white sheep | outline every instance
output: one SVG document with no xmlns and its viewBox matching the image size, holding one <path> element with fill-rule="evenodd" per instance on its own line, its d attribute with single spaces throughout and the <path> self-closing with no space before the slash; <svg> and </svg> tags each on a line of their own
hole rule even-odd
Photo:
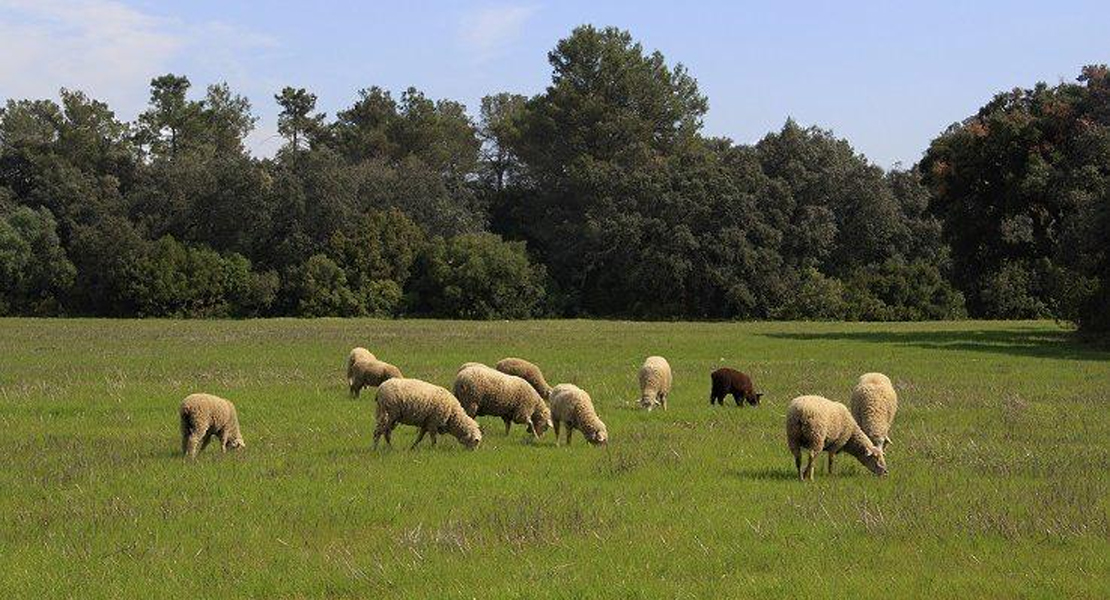
<svg viewBox="0 0 1110 600">
<path fill-rule="evenodd" d="M 882 373 L 866 373 L 860 377 L 852 392 L 850 406 L 852 414 L 860 427 L 876 446 L 884 450 L 891 442 L 889 434 L 898 406 L 897 395 L 889 378 Z"/>
<path fill-rule="evenodd" d="M 359 397 L 361 389 L 365 387 L 375 387 L 392 378 L 402 378 L 403 374 L 398 367 L 375 358 L 367 352 L 368 356 L 359 356 L 354 358 L 348 371 L 348 380 L 350 395 L 355 398 Z"/>
<path fill-rule="evenodd" d="M 559 445 L 560 425 L 566 425 L 566 444 L 570 444 L 572 432 L 575 428 L 580 430 L 590 444 L 606 444 L 608 440 L 607 428 L 596 413 L 592 400 L 588 393 L 573 384 L 559 384 L 553 388 L 550 397 L 550 406 L 554 429 L 556 445 Z"/>
<path fill-rule="evenodd" d="M 477 422 L 465 413 L 457 399 L 447 389 L 416 379 L 393 378 L 386 381 L 379 387 L 376 397 L 376 426 L 372 443 L 376 449 L 380 437 L 384 436 L 387 444 L 391 446 L 391 433 L 398 423 L 419 427 L 420 431 L 411 448 L 416 447 L 426 434 L 431 434 L 431 444 L 435 446 L 438 434 L 449 433 L 457 438 L 462 445 L 469 449 L 474 449 L 480 444 L 482 436 Z"/>
<path fill-rule="evenodd" d="M 831 475 L 834 455 L 843 450 L 854 456 L 876 475 L 885 475 L 887 471 L 883 450 L 874 445 L 859 427 L 846 406 L 820 396 L 809 395 L 794 398 L 787 408 L 786 435 L 789 448 L 795 459 L 795 465 L 801 480 L 813 479 L 815 457 L 823 451 L 828 451 L 828 470 Z M 803 473 L 801 466 L 801 449 L 808 450 L 808 463 Z"/>
<path fill-rule="evenodd" d="M 547 383 L 543 374 L 537 365 L 520 358 L 511 357 L 500 360 L 496 365 L 497 370 L 507 374 L 520 377 L 528 381 L 544 400 L 548 401 L 552 392 L 552 387 Z"/>
<path fill-rule="evenodd" d="M 513 422 L 526 425 L 536 440 L 552 425 L 550 410 L 532 386 L 522 378 L 506 374 L 484 365 L 472 365 L 458 371 L 454 384 L 454 393 L 467 414 L 472 417 L 488 415 L 501 417 L 504 422 L 507 435 Z"/>
<path fill-rule="evenodd" d="M 670 366 L 666 359 L 660 356 L 650 356 L 645 361 L 639 371 L 639 383 L 641 391 L 640 406 L 650 411 L 657 405 L 661 405 L 663 409 L 667 410 L 667 397 L 671 390 L 673 378 Z"/>
<path fill-rule="evenodd" d="M 229 449 L 242 448 L 246 446 L 241 434 L 235 406 L 228 400 L 209 394 L 198 393 L 187 396 L 181 403 L 179 411 L 182 440 L 182 451 L 185 457 L 192 458 L 207 446 L 213 436 L 218 436 L 224 453 Z"/>
<path fill-rule="evenodd" d="M 457 369 L 456 374 L 469 367 L 476 366 L 487 367 L 489 366 L 479 362 L 475 362 L 471 361 L 472 362 L 465 362 Z"/>
<path fill-rule="evenodd" d="M 360 360 L 367 361 L 376 361 L 377 359 L 374 354 L 362 347 L 355 347 L 350 352 L 348 356 L 346 365 L 348 382 L 349 385 L 354 374 L 353 367 L 356 361 Z"/>
</svg>

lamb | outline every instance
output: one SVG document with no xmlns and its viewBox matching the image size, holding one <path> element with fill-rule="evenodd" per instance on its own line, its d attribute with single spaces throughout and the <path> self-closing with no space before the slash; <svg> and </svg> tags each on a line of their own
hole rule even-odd
<svg viewBox="0 0 1110 600">
<path fill-rule="evenodd" d="M 548 401 L 552 392 L 552 388 L 546 381 L 543 374 L 537 365 L 523 359 L 510 357 L 503 359 L 496 364 L 496 369 L 504 373 L 517 376 L 523 378 L 530 384 L 545 401 Z"/>
<path fill-rule="evenodd" d="M 744 401 L 756 407 L 760 404 L 760 399 L 763 394 L 754 392 L 752 381 L 748 375 L 733 369 L 725 367 L 716 370 L 711 373 L 711 392 L 710 399 L 711 405 L 723 404 L 724 398 L 731 394 L 737 406 L 742 408 Z"/>
<path fill-rule="evenodd" d="M 794 457 L 796 468 L 802 481 L 813 479 L 815 458 L 822 451 L 828 451 L 828 472 L 832 474 L 833 460 L 836 453 L 843 450 L 854 456 L 876 475 L 885 475 L 887 471 L 883 450 L 874 445 L 858 425 L 846 406 L 820 396 L 808 395 L 794 398 L 787 408 L 786 433 L 789 448 Z M 808 451 L 808 463 L 803 473 L 801 466 L 801 449 Z"/>
<path fill-rule="evenodd" d="M 573 384 L 561 384 L 553 388 L 550 397 L 550 405 L 554 428 L 556 445 L 559 445 L 560 424 L 566 424 L 566 445 L 570 444 L 572 432 L 576 427 L 581 431 L 588 442 L 595 445 L 605 445 L 608 439 L 607 429 L 596 413 L 592 400 L 588 393 Z"/>
<path fill-rule="evenodd" d="M 512 423 L 526 424 L 530 433 L 537 439 L 552 425 L 551 412 L 540 396 L 530 384 L 522 378 L 506 374 L 484 365 L 473 365 L 459 370 L 454 383 L 454 393 L 466 413 L 472 417 L 488 415 L 501 417 L 505 424 L 506 435 L 508 435 Z"/>
<path fill-rule="evenodd" d="M 219 436 L 223 452 L 231 449 L 242 448 L 246 446 L 241 434 L 235 406 L 228 400 L 209 394 L 198 393 L 189 395 L 182 401 L 179 410 L 182 439 L 182 452 L 186 458 L 193 458 L 208 445 L 212 437 Z"/>
<path fill-rule="evenodd" d="M 435 446 L 438 434 L 449 433 L 455 436 L 465 448 L 474 449 L 480 444 L 482 436 L 477 422 L 465 413 L 457 399 L 447 389 L 416 379 L 392 378 L 380 385 L 376 397 L 376 425 L 372 444 L 376 449 L 380 437 L 384 436 L 387 444 L 391 446 L 391 433 L 398 423 L 420 427 L 419 434 L 410 449 L 415 448 L 427 433 L 431 435 L 431 444 Z"/>
<path fill-rule="evenodd" d="M 851 413 L 864 432 L 876 446 L 884 450 L 891 442 L 889 434 L 898 406 L 897 395 L 889 378 L 881 373 L 867 373 L 862 375 L 853 390 L 851 398 Z"/>
<path fill-rule="evenodd" d="M 667 410 L 667 395 L 671 392 L 672 382 L 672 374 L 670 366 L 666 359 L 660 356 L 650 356 L 645 361 L 639 371 L 639 382 L 641 393 L 640 406 L 650 411 L 657 405 L 661 405 L 663 409 Z"/>
<path fill-rule="evenodd" d="M 365 387 L 375 387 L 392 378 L 402 378 L 403 374 L 396 366 L 377 359 L 367 351 L 365 355 L 355 356 L 356 348 L 349 357 L 348 380 L 349 389 L 351 397 L 355 398 L 359 397 L 361 389 Z"/>
</svg>

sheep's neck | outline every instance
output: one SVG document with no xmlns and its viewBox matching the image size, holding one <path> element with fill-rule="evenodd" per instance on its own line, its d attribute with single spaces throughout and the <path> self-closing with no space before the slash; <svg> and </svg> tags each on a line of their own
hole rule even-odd
<svg viewBox="0 0 1110 600">
<path fill-rule="evenodd" d="M 867 456 L 873 451 L 874 446 L 858 426 L 857 426 L 844 447 L 844 451 L 862 461 Z"/>
</svg>

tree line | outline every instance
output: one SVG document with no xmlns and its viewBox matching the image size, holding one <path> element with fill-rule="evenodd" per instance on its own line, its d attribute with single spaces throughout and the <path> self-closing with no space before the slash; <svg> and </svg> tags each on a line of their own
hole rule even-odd
<svg viewBox="0 0 1110 600">
<path fill-rule="evenodd" d="M 685 68 L 645 49 L 624 30 L 578 27 L 549 53 L 551 84 L 535 97 L 501 93 L 483 98 L 476 119 L 460 104 L 410 88 L 397 95 L 378 87 L 363 88 L 354 104 L 330 117 L 318 111 L 314 93 L 289 86 L 275 95 L 284 145 L 273 158 L 253 158 L 243 144 L 256 122 L 250 102 L 221 83 L 197 93 L 184 76 L 168 74 L 151 81 L 149 107 L 132 122 L 120 122 L 105 103 L 63 88 L 59 100 L 8 100 L 0 112 L 0 314 L 204 317 L 410 315 L 487 319 L 544 316 L 615 316 L 636 318 L 917 320 L 924 319 L 1057 317 L 1095 331 L 1110 329 L 1110 266 L 1106 250 L 1110 219 L 1110 77 L 1105 66 L 1085 66 L 1077 82 L 1008 91 L 934 139 L 919 165 L 882 170 L 830 132 L 789 121 L 751 146 L 701 132 L 709 102 Z"/>
</svg>

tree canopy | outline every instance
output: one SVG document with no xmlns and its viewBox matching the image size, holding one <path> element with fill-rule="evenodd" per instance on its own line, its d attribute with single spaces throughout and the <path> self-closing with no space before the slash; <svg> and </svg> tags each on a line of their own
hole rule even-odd
<svg viewBox="0 0 1110 600">
<path fill-rule="evenodd" d="M 195 92 L 188 77 L 169 73 L 151 80 L 149 106 L 131 123 L 119 121 L 106 104 L 64 88 L 58 100 L 8 99 L 0 112 L 0 314 L 151 316 L 424 315 L 470 318 L 523 318 L 542 315 L 654 318 L 915 320 L 963 317 L 1058 317 L 1092 330 L 1110 329 L 1110 268 L 1105 241 L 1110 225 L 1110 80 L 1105 66 L 1086 66 L 1076 82 L 1002 92 L 976 113 L 938 135 L 918 166 L 884 171 L 828 130 L 788 122 L 752 145 L 704 135 L 701 124 L 710 104 L 687 68 L 641 46 L 627 30 L 577 27 L 550 52 L 551 84 L 533 97 L 501 91 L 484 97 L 473 118 L 458 101 L 432 98 L 413 86 L 396 93 L 370 84 L 332 118 L 317 110 L 317 96 L 292 85 L 275 94 L 284 146 L 273 158 L 252 157 L 243 142 L 257 122 L 250 102 L 221 82 Z"/>
</svg>

